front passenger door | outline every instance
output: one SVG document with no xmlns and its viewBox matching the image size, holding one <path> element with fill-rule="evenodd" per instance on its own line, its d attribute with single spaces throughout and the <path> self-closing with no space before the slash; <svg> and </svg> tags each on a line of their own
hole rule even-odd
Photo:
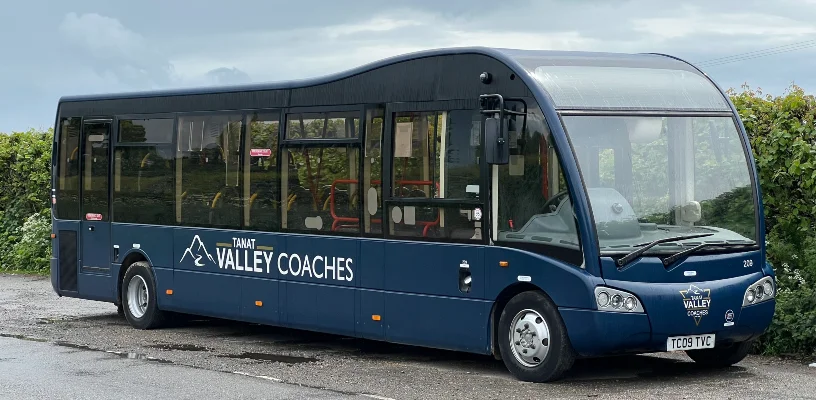
<svg viewBox="0 0 816 400">
<path fill-rule="evenodd" d="M 388 340 L 466 351 L 482 349 L 487 342 L 486 329 L 473 329 L 486 323 L 490 305 L 484 300 L 484 230 L 485 180 L 481 133 L 482 117 L 476 102 L 432 102 L 428 103 L 403 103 L 387 106 L 384 180 L 384 232 L 389 241 L 385 242 L 385 310 L 388 320 L 386 335 Z"/>
</svg>

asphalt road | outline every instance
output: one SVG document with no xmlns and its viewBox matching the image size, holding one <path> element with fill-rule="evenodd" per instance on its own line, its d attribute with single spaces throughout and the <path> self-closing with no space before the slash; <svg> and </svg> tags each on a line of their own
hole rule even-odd
<svg viewBox="0 0 816 400">
<path fill-rule="evenodd" d="M 46 390 L 67 398 L 151 398 L 326 398 L 447 399 L 614 398 L 639 399 L 667 398 L 690 399 L 816 399 L 816 370 L 805 363 L 753 355 L 734 367 L 722 370 L 702 370 L 682 354 L 643 355 L 579 361 L 564 381 L 536 385 L 515 380 L 500 362 L 488 357 L 373 342 L 286 329 L 207 319 L 181 321 L 169 328 L 150 331 L 133 330 L 117 313 L 112 304 L 56 297 L 47 278 L 0 275 L 0 398 L 48 398 Z"/>
</svg>

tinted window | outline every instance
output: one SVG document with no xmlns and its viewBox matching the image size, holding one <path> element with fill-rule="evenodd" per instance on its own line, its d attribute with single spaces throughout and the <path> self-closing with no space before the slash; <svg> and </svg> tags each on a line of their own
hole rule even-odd
<svg viewBox="0 0 816 400">
<path fill-rule="evenodd" d="M 240 138 L 242 123 L 242 115 L 208 115 L 183 117 L 179 118 L 178 131 L 177 156 L 181 173 L 177 177 L 181 192 L 180 196 L 181 200 L 177 205 L 177 218 L 181 224 L 189 226 L 213 226 L 229 228 L 240 228 L 243 208 L 239 174 L 240 156 Z"/>
<path fill-rule="evenodd" d="M 571 199 L 560 166 L 560 161 L 551 141 L 550 131 L 537 106 L 532 106 L 528 117 L 526 129 L 522 130 L 522 117 L 514 118 L 510 124 L 510 164 L 498 166 L 498 187 L 497 244 L 504 246 L 519 248 L 553 257 L 577 265 L 583 263 L 578 231 Z"/>
<path fill-rule="evenodd" d="M 340 139 L 358 137 L 359 121 L 360 113 L 356 111 L 350 111 L 348 112 L 312 113 L 296 113 L 287 115 L 287 139 Z"/>
<path fill-rule="evenodd" d="M 388 209 L 390 220 L 389 233 L 394 236 L 430 239 L 448 239 L 480 242 L 482 238 L 482 217 L 484 210 L 481 192 L 480 156 L 481 116 L 477 110 L 454 110 L 450 111 L 406 112 L 395 114 L 393 130 L 393 166 L 391 204 Z M 458 200 L 463 203 L 439 205 L 437 199 Z M 429 200 L 419 205 L 416 200 Z"/>
<path fill-rule="evenodd" d="M 286 175 L 285 173 L 287 210 L 284 228 L 291 230 L 341 232 L 359 232 L 359 208 L 358 175 L 359 149 L 342 145 L 321 147 L 291 147 L 286 149 Z"/>
<path fill-rule="evenodd" d="M 83 128 L 82 172 L 83 176 L 82 181 L 82 212 L 86 219 L 110 221 L 108 213 L 109 165 L 109 142 L 110 122 L 86 122 Z"/>
<path fill-rule="evenodd" d="M 174 182 L 175 167 L 173 149 L 171 145 L 174 119 L 152 119 L 150 120 L 124 120 L 119 122 L 119 138 L 125 142 L 117 144 L 113 159 L 114 177 L 113 203 L 114 213 L 113 221 L 118 222 L 153 224 L 174 224 L 175 187 Z"/>
<path fill-rule="evenodd" d="M 78 220 L 80 216 L 79 203 L 79 174 L 81 155 L 79 147 L 81 128 L 81 118 L 77 117 L 61 119 L 58 134 L 56 194 L 57 198 L 56 209 L 56 217 L 61 219 Z"/>
<path fill-rule="evenodd" d="M 278 148 L 279 114 L 255 114 L 250 116 L 248 128 L 249 142 L 245 152 L 245 163 L 246 179 L 244 197 L 248 199 L 244 224 L 249 229 L 267 231 L 278 230 L 280 225 L 280 183 L 277 158 Z"/>
<path fill-rule="evenodd" d="M 363 157 L 363 184 L 362 193 L 364 206 L 363 210 L 365 233 L 382 233 L 382 149 L 384 121 L 384 109 L 373 109 L 366 112 L 365 146 L 365 157 Z"/>
<path fill-rule="evenodd" d="M 136 119 L 134 120 L 123 120 L 119 122 L 119 143 L 171 143 L 172 139 L 172 132 L 174 123 L 174 119 Z"/>
</svg>

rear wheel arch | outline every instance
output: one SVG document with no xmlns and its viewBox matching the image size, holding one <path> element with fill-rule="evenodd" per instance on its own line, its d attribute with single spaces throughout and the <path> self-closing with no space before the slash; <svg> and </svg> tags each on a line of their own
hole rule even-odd
<svg viewBox="0 0 816 400">
<path fill-rule="evenodd" d="M 116 291 L 115 296 L 116 300 L 115 304 L 119 307 L 121 307 L 122 284 L 127 270 L 134 262 L 146 262 L 150 265 L 152 274 L 152 263 L 150 263 L 149 258 L 142 251 L 132 251 L 125 256 L 118 273 Z"/>
</svg>

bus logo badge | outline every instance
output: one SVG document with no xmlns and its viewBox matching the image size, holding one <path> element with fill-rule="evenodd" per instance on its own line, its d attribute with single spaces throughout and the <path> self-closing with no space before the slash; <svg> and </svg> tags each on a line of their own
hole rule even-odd
<svg viewBox="0 0 816 400">
<path fill-rule="evenodd" d="M 702 317 L 708 315 L 711 301 L 710 289 L 703 289 L 691 284 L 687 290 L 681 290 L 680 293 L 683 298 L 683 304 L 687 311 L 687 315 L 693 318 L 698 327 Z"/>
<path fill-rule="evenodd" d="M 189 254 L 192 259 L 193 259 L 196 266 L 201 267 L 205 265 L 200 261 L 205 257 L 211 261 L 209 262 L 215 263 L 214 259 L 207 251 L 203 243 L 198 235 L 195 235 L 191 244 L 185 251 L 179 263 L 181 263 L 186 257 Z"/>
<path fill-rule="evenodd" d="M 725 321 L 724 326 L 728 327 L 729 326 L 733 326 L 734 324 L 733 319 L 734 321 L 734 314 L 733 310 L 730 309 L 726 311 L 725 317 Z"/>
</svg>

